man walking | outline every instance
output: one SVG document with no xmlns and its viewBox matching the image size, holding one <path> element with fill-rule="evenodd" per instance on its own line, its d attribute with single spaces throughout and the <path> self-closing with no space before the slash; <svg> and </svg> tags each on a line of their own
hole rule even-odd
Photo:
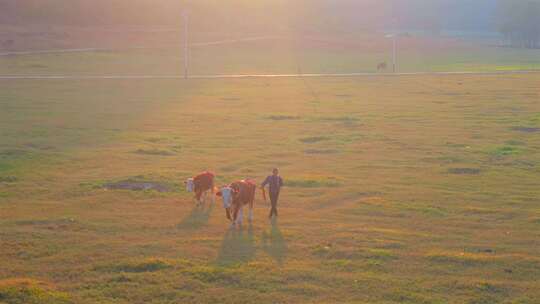
<svg viewBox="0 0 540 304">
<path fill-rule="evenodd" d="M 272 175 L 268 176 L 262 184 L 263 192 L 266 185 L 270 186 L 269 187 L 269 193 L 271 204 L 271 208 L 269 218 L 271 218 L 278 215 L 277 209 L 277 205 L 281 187 L 283 186 L 283 179 L 279 175 L 279 170 L 275 167 L 272 171 Z"/>
</svg>

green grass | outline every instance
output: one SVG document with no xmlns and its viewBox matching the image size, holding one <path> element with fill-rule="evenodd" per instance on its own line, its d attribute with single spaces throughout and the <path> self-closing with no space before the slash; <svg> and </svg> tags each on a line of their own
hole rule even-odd
<svg viewBox="0 0 540 304">
<path fill-rule="evenodd" d="M 330 179 L 291 179 L 287 180 L 287 187 L 300 188 L 310 188 L 331 187 L 338 187 L 342 185 L 343 184 L 338 181 Z"/>
<path fill-rule="evenodd" d="M 275 39 L 193 48 L 190 53 L 190 73 L 198 75 L 219 74 L 239 74 L 312 73 L 332 73 L 377 72 L 377 64 L 381 62 L 391 63 L 392 51 L 391 41 L 385 40 L 380 36 L 355 37 L 353 41 L 348 37 L 320 37 L 323 41 L 327 39 L 335 43 L 318 43 L 298 37 L 290 37 L 284 40 Z M 27 56 L 0 57 L 0 64 L 3 74 L 36 75 L 101 75 L 178 75 L 183 64 L 183 48 L 173 46 L 169 41 L 164 41 L 165 48 L 150 44 L 148 49 L 127 49 L 78 53 L 26 55 Z M 476 71 L 480 72 L 493 71 L 526 70 L 540 70 L 540 62 L 537 50 L 502 48 L 487 45 L 435 40 L 419 44 L 414 41 L 403 41 L 404 46 L 399 49 L 398 70 L 404 72 Z M 343 101 L 348 101 L 349 94 L 337 91 L 332 95 Z M 224 100 L 232 100 L 230 96 L 223 96 Z M 344 46 L 338 41 L 346 41 Z"/>
<path fill-rule="evenodd" d="M 536 128 L 540 106 L 537 101 L 539 74 L 478 76 L 473 75 L 299 79 L 289 78 L 212 80 L 0 80 L 0 138 L 0 303 L 154 303 L 493 303 L 535 303 L 539 297 L 540 253 L 537 243 L 539 227 L 540 133 L 513 129 L 518 126 Z M 245 177 L 261 182 L 273 167 L 279 167 L 286 186 L 281 193 L 278 221 L 268 222 L 269 204 L 257 193 L 252 225 L 245 220 L 242 229 L 230 229 L 220 202 L 196 207 L 191 194 L 186 192 L 182 181 L 205 169 L 215 171 L 217 187 Z M 119 58 L 116 54 L 99 54 L 105 65 L 91 69 L 74 54 L 72 58 L 57 56 L 45 66 L 92 72 L 112 72 L 123 65 L 146 65 L 150 62 L 130 62 L 134 57 Z M 170 192 L 119 190 L 105 185 L 118 182 L 155 183 L 169 187 Z M 156 67 L 155 73 L 168 73 L 172 69 Z M 235 71 L 238 66 L 222 67 Z"/>
<path fill-rule="evenodd" d="M 69 304 L 74 303 L 70 298 L 68 294 L 50 289 L 50 287 L 44 286 L 40 282 L 31 280 L 15 280 L 9 281 L 0 281 L 0 303 L 17 304 Z"/>
<path fill-rule="evenodd" d="M 517 155 L 521 153 L 522 153 L 522 149 L 519 148 L 514 145 L 515 146 L 504 146 L 498 147 L 494 149 L 490 152 L 492 155 L 500 157 L 507 156 Z"/>
</svg>

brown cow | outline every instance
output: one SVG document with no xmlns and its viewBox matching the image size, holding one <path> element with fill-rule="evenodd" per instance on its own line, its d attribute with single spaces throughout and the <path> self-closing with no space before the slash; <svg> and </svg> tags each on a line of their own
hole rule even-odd
<svg viewBox="0 0 540 304">
<path fill-rule="evenodd" d="M 214 198 L 214 179 L 215 175 L 211 172 L 205 171 L 196 176 L 192 178 L 187 179 L 185 183 L 186 185 L 186 191 L 195 193 L 195 198 L 198 204 L 202 204 L 201 198 L 204 193 L 205 199 L 209 192 L 212 194 L 211 197 Z"/>
<path fill-rule="evenodd" d="M 237 224 L 241 225 L 243 218 L 243 206 L 248 204 L 250 208 L 248 220 L 251 222 L 253 218 L 253 208 L 257 186 L 256 182 L 252 180 L 240 180 L 242 181 L 237 181 L 227 186 L 221 188 L 217 195 L 222 197 L 227 218 L 232 221 L 232 226 Z"/>
</svg>

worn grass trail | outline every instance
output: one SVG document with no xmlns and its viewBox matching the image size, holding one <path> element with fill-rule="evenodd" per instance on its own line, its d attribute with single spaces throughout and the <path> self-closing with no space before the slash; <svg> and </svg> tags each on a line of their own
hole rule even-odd
<svg viewBox="0 0 540 304">
<path fill-rule="evenodd" d="M 540 76 L 534 75 L 474 75 L 306 79 L 154 80 L 94 80 L 58 81 L 2 80 L 0 86 L 0 303 L 36 303 L 246 303 L 339 302 L 362 303 L 536 303 L 539 297 L 540 255 L 539 163 L 540 159 Z M 288 186 L 282 195 L 279 221 L 272 223 L 265 219 L 269 208 L 258 196 L 254 223 L 236 231 L 230 231 L 220 204 L 195 208 L 190 195 L 182 190 L 181 181 L 194 173 L 208 169 L 217 172 L 219 184 L 246 177 L 261 180 L 273 166 L 279 166 Z M 104 184 L 124 180 L 158 182 L 173 188 L 172 192 L 106 190 Z"/>
</svg>

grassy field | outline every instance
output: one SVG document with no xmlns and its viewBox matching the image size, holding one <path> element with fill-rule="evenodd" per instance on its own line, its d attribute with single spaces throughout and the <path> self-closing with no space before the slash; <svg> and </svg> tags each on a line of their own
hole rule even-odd
<svg viewBox="0 0 540 304">
<path fill-rule="evenodd" d="M 352 37 L 283 36 L 259 40 L 233 42 L 226 40 L 238 37 L 204 37 L 194 41 L 226 41 L 222 44 L 212 45 L 193 45 L 190 51 L 190 74 L 197 75 L 229 74 L 334 73 L 376 72 L 377 63 L 386 62 L 390 65 L 386 72 L 391 72 L 392 44 L 391 39 L 385 39 L 380 36 Z M 165 44 L 157 42 L 153 44 L 146 42 L 139 44 L 135 42 L 109 50 L 66 54 L 45 54 L 18 56 L 0 56 L 0 75 L 173 75 L 181 73 L 184 63 L 182 41 L 169 42 Z M 540 70 L 540 50 L 533 50 L 497 47 L 484 44 L 451 39 L 437 39 L 421 37 L 399 38 L 398 46 L 398 71 L 403 72 L 479 71 Z M 76 45 L 80 47 L 97 47 L 108 44 L 96 42 Z M 128 49 L 132 46 L 142 46 L 147 48 L 143 49 Z M 44 49 L 58 49 L 52 46 Z"/>
<path fill-rule="evenodd" d="M 4 80 L 0 82 L 0 303 L 475 303 L 531 304 L 540 302 L 540 93 L 538 89 L 540 74 L 510 76 L 435 76 L 292 79 L 197 80 L 181 81 L 153 80 L 50 80 L 38 81 Z M 242 230 L 230 230 L 220 203 L 198 209 L 180 184 L 185 178 L 206 169 L 216 171 L 219 185 L 240 178 L 262 179 L 274 165 L 280 167 L 287 186 L 283 191 L 279 220 L 271 224 L 266 217 L 269 206 L 257 197 L 254 225 L 245 224 Z M 107 190 L 107 183 L 125 180 L 158 182 L 170 189 L 166 192 Z M 71 59 L 55 62 L 53 55 L 46 65 L 69 64 Z"/>
</svg>

